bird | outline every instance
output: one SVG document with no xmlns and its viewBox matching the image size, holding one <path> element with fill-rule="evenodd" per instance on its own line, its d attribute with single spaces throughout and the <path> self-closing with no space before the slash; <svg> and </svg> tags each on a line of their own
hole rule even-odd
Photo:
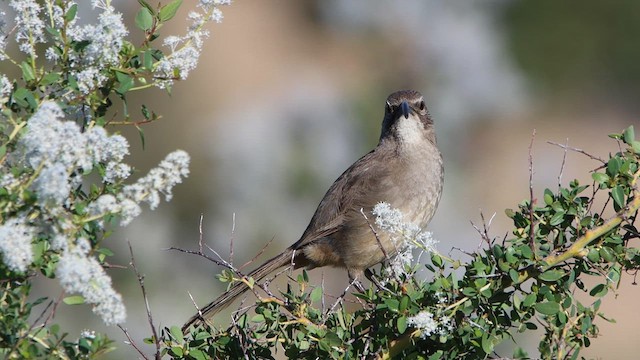
<svg viewBox="0 0 640 360">
<path fill-rule="evenodd" d="M 391 236 L 381 231 L 372 231 L 371 215 L 373 207 L 380 202 L 385 202 L 402 212 L 405 221 L 425 228 L 434 215 L 442 194 L 444 179 L 443 159 L 437 144 L 434 123 L 421 93 L 414 90 L 402 90 L 390 94 L 386 100 L 380 137 L 377 146 L 354 163 L 338 177 L 328 190 L 319 204 L 306 229 L 298 240 L 281 253 L 268 260 L 246 276 L 258 281 L 278 269 L 287 266 L 296 269 L 302 268 L 311 269 L 326 266 L 345 268 L 350 280 L 360 289 L 362 276 L 371 274 L 369 268 L 396 254 L 398 250 Z M 243 282 L 236 282 L 230 289 L 202 308 L 184 324 L 182 329 L 186 334 L 191 326 L 198 326 L 207 321 L 250 288 Z"/>
</svg>

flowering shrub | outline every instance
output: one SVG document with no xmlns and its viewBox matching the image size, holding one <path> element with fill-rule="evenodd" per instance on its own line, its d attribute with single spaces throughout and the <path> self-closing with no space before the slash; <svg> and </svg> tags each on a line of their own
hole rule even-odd
<svg viewBox="0 0 640 360">
<path fill-rule="evenodd" d="M 108 351 L 113 345 L 104 335 L 88 331 L 73 341 L 67 340 L 57 325 L 49 324 L 51 316 L 44 313 L 32 324 L 28 321 L 34 306 L 48 301 L 45 311 L 53 312 L 55 301 L 47 298 L 30 299 L 31 281 L 38 276 L 56 279 L 65 291 L 67 304 L 87 304 L 108 325 L 122 325 L 126 319 L 125 305 L 105 269 L 105 258 L 113 254 L 108 247 L 108 227 L 116 224 L 127 225 L 142 212 L 143 202 L 154 210 L 162 198 L 170 201 L 173 187 L 189 175 L 189 155 L 180 149 L 170 154 L 155 168 L 135 181 L 131 180 L 132 168 L 123 161 L 130 151 L 126 138 L 112 132 L 115 125 L 140 125 L 160 118 L 145 106 L 140 109 L 141 119 L 133 120 L 127 106 L 127 94 L 152 87 L 170 89 L 174 81 L 183 80 L 196 65 L 207 32 L 204 27 L 208 21 L 219 22 L 223 17 L 218 7 L 230 1 L 200 1 L 189 16 L 191 23 L 186 35 L 165 37 L 163 47 L 155 47 L 159 29 L 175 15 L 182 1 L 174 0 L 155 8 L 142 0 L 134 23 L 145 36 L 143 44 L 137 47 L 127 40 L 129 30 L 125 27 L 122 14 L 116 11 L 109 0 L 91 0 L 96 19 L 81 26 L 79 20 L 78 2 L 73 0 L 9 0 L 7 10 L 15 15 L 0 14 L 0 61 L 5 68 L 13 66 L 20 71 L 21 78 L 11 80 L 7 74 L 0 74 L 0 316 L 0 355 L 5 358 L 88 358 Z M 19 54 L 10 54 L 6 48 L 13 39 L 18 46 Z M 119 119 L 110 111 L 114 105 L 121 105 L 123 117 Z"/>
<path fill-rule="evenodd" d="M 491 237 L 486 224 L 477 228 L 483 244 L 475 253 L 464 253 L 462 260 L 454 260 L 437 252 L 431 234 L 405 222 L 400 212 L 383 203 L 377 205 L 373 212 L 372 231 L 386 231 L 394 237 L 399 247 L 408 249 L 392 259 L 388 259 L 377 276 L 379 284 L 362 293 L 353 293 L 359 303 L 358 310 L 348 311 L 344 295 L 337 299 L 325 296 L 322 286 L 309 285 L 306 271 L 279 294 L 269 288 L 269 281 L 258 283 L 248 279 L 230 264 L 203 253 L 202 248 L 196 253 L 229 268 L 219 277 L 224 281 L 242 281 L 251 285 L 257 301 L 244 301 L 243 307 L 232 313 L 230 325 L 223 321 L 189 330 L 184 336 L 179 327 L 164 328 L 162 340 L 170 356 L 182 359 L 202 359 L 271 358 L 279 352 L 292 359 L 345 358 L 471 359 L 504 358 L 496 349 L 498 344 L 514 340 L 514 333 L 542 330 L 537 353 L 531 356 L 516 344 L 512 358 L 576 359 L 598 334 L 597 322 L 608 320 L 599 310 L 605 295 L 619 286 L 624 271 L 635 272 L 640 266 L 640 252 L 637 246 L 640 234 L 635 224 L 640 206 L 640 141 L 635 141 L 633 126 L 620 134 L 609 135 L 618 141 L 618 151 L 605 160 L 591 157 L 600 163 L 598 169 L 592 172 L 593 183 L 589 186 L 573 182 L 554 191 L 546 189 L 538 206 L 532 197 L 505 213 L 514 223 L 512 234 L 501 238 Z M 411 259 L 411 248 L 429 256 L 425 265 Z M 592 285 L 586 285 L 585 278 L 590 278 Z"/>
</svg>

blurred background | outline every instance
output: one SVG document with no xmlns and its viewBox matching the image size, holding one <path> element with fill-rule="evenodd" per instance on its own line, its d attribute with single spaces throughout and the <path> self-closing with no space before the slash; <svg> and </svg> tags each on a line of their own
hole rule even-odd
<svg viewBox="0 0 640 360">
<path fill-rule="evenodd" d="M 327 188 L 345 168 L 377 144 L 386 95 L 398 89 L 411 88 L 422 91 L 435 121 L 439 144 L 445 159 L 445 194 L 430 227 L 442 253 L 464 258 L 454 247 L 470 251 L 477 249 L 481 240 L 471 225 L 495 214 L 489 233 L 502 238 L 511 226 L 503 212 L 528 197 L 528 154 L 533 132 L 534 195 L 540 196 L 546 187 L 557 188 L 564 151 L 546 141 L 565 143 L 604 158 L 618 148 L 606 135 L 639 122 L 640 60 L 640 3 L 630 0 L 565 2 L 545 1 L 428 1 L 312 0 L 238 1 L 223 9 L 224 23 L 212 26 L 199 66 L 186 81 L 175 85 L 171 96 L 157 89 L 131 101 L 145 104 L 165 118 L 144 127 L 146 143 L 144 150 L 135 129 L 120 128 L 133 145 L 130 161 L 143 175 L 173 149 L 185 149 L 192 157 L 191 176 L 175 189 L 174 199 L 153 212 L 147 211 L 127 228 L 118 230 L 110 241 L 119 257 L 110 262 L 127 264 L 126 240 L 131 241 L 140 271 L 146 274 L 146 287 L 157 326 L 179 325 L 195 311 L 188 294 L 202 307 L 225 289 L 214 276 L 222 270 L 202 258 L 164 250 L 172 246 L 196 249 L 199 217 L 202 213 L 204 241 L 226 257 L 233 237 L 235 265 L 240 265 L 253 258 L 266 243 L 273 241 L 259 260 L 267 259 L 298 239 Z M 601 359 L 636 359 L 640 344 L 634 330 L 640 317 L 633 309 L 640 294 L 631 275 L 624 275 L 619 292 L 606 297 L 601 310 L 618 323 L 598 322 L 602 333 L 582 355 Z M 127 326 L 137 341 L 150 334 L 136 277 L 128 270 L 112 270 L 117 289 L 123 293 L 128 311 Z M 590 171 L 599 165 L 582 155 L 568 152 L 561 180 L 564 185 L 575 178 L 590 184 Z M 74 328 L 104 329 L 88 308 L 62 306 L 56 321 L 75 320 Z M 315 280 L 326 279 L 328 292 L 338 295 L 348 284 L 344 270 L 319 269 L 311 272 Z M 190 3 L 186 0 L 171 27 L 162 28 L 163 34 L 184 34 Z M 132 358 L 136 356 L 118 329 L 107 330 L 121 344 L 111 358 Z M 132 33 L 136 32 L 132 22 L 139 5 L 132 1 L 116 1 L 115 6 L 124 13 Z M 533 357 L 539 339 L 531 333 L 521 343 Z M 506 341 L 501 354 L 510 357 L 513 345 Z"/>
</svg>

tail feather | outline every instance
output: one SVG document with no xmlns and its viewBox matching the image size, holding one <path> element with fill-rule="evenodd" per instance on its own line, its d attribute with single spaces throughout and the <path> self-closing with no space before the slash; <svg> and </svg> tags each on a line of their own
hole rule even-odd
<svg viewBox="0 0 640 360">
<path fill-rule="evenodd" d="M 231 304 L 237 298 L 249 289 L 245 283 L 241 282 L 236 282 L 230 289 L 202 308 L 183 325 L 182 330 L 185 334 L 192 325 L 198 326 L 212 318 L 216 314 Z M 267 261 L 259 267 L 248 274 L 247 277 L 251 277 L 257 282 L 274 271 L 291 263 L 294 253 L 293 249 L 289 248 L 282 253 L 274 257 Z M 296 263 L 296 269 L 305 265 Z"/>
</svg>

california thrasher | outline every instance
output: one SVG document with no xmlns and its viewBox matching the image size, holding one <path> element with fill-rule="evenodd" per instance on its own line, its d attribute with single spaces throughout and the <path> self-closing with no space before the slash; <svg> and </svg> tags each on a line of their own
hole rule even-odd
<svg viewBox="0 0 640 360">
<path fill-rule="evenodd" d="M 378 145 L 348 168 L 331 186 L 320 203 L 308 226 L 299 240 L 278 255 L 272 258 L 247 275 L 257 281 L 279 268 L 289 265 L 294 269 L 305 267 L 311 269 L 328 265 L 345 268 L 351 281 L 359 281 L 369 268 L 396 254 L 398 250 L 390 235 L 380 231 L 373 232 L 367 219 L 362 212 L 370 218 L 373 207 L 380 202 L 386 202 L 403 213 L 405 222 L 412 223 L 424 228 L 433 216 L 441 196 L 443 184 L 443 161 L 437 145 L 433 123 L 421 94 L 411 89 L 392 93 L 387 99 L 381 133 Z M 191 325 L 198 325 L 228 305 L 249 288 L 244 283 L 238 282 L 216 299 L 204 307 L 184 324 L 183 331 L 187 331 Z"/>
</svg>

